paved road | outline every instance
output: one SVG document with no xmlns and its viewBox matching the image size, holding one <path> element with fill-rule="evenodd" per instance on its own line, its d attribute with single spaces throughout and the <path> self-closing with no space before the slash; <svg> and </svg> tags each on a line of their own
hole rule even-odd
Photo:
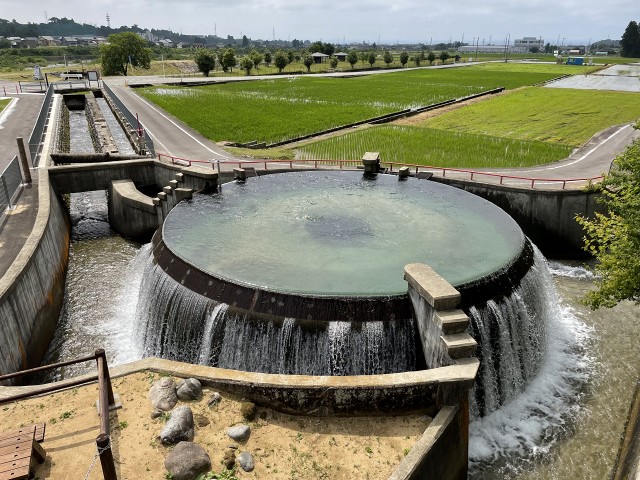
<svg viewBox="0 0 640 480">
<path fill-rule="evenodd" d="M 140 97 L 131 89 L 110 80 L 106 81 L 113 91 L 134 114 L 138 113 L 141 124 L 151 136 L 154 142 L 156 152 L 193 160 L 233 160 L 234 157 L 203 136 L 163 110 Z"/>
<path fill-rule="evenodd" d="M 12 101 L 0 114 L 0 172 L 3 171 L 13 158 L 18 152 L 16 138 L 20 137 L 24 138 L 25 144 L 27 143 L 42 104 L 44 100 L 44 94 L 22 94 L 18 95 L 11 95 Z"/>
</svg>

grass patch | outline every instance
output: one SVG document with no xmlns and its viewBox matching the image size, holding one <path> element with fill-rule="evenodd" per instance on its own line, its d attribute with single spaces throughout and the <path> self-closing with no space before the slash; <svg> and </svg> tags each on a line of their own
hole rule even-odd
<svg viewBox="0 0 640 480">
<path fill-rule="evenodd" d="M 158 105 L 213 141 L 258 142 L 273 143 L 352 123 L 407 108 L 414 108 L 476 93 L 501 86 L 511 89 L 551 79 L 565 73 L 567 66 L 527 64 L 496 64 L 449 69 L 424 69 L 353 78 L 320 78 L 298 77 L 283 79 L 232 83 L 199 87 L 151 87 L 138 90 L 142 96 Z M 576 73 L 585 69 L 573 67 L 572 72 Z"/>
<path fill-rule="evenodd" d="M 455 132 L 412 126 L 385 125 L 367 129 L 308 145 L 299 149 L 299 159 L 360 159 L 365 151 L 379 151 L 383 160 L 400 163 L 467 168 L 488 168 L 525 167 L 552 162 L 566 157 L 571 151 L 570 147 L 542 142 L 502 138 L 471 133 Z"/>
<path fill-rule="evenodd" d="M 225 147 L 225 150 L 234 155 L 234 156 L 243 157 L 263 159 L 268 160 L 268 159 L 275 160 L 291 160 L 295 159 L 295 153 L 292 149 L 282 148 L 260 149 L 255 149 L 231 147 Z"/>
<path fill-rule="evenodd" d="M 598 132 L 611 126 L 633 121 L 640 117 L 640 95 L 635 93 L 543 88 L 528 88 L 449 112 L 426 121 L 422 126 L 434 129 L 496 136 L 515 139 L 545 141 L 573 147 L 581 146 Z"/>
<path fill-rule="evenodd" d="M 4 99 L 0 99 L 0 113 L 3 111 L 10 102 L 11 100 L 10 98 L 6 98 Z"/>
</svg>

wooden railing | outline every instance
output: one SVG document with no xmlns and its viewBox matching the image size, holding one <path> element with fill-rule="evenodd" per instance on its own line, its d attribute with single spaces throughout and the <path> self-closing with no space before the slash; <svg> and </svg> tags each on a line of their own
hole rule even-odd
<svg viewBox="0 0 640 480">
<path fill-rule="evenodd" d="M 97 375 L 78 379 L 65 380 L 64 385 L 51 385 L 31 388 L 27 391 L 0 398 L 0 404 L 11 402 L 43 394 L 62 390 L 72 386 L 82 385 L 98 380 L 99 390 L 99 398 L 98 402 L 100 419 L 100 432 L 96 439 L 96 443 L 105 480 L 117 480 L 115 466 L 110 441 L 109 410 L 115 408 L 116 404 L 109 372 L 105 350 L 97 349 L 93 355 L 34 368 L 0 376 L 0 383 L 6 381 L 66 366 L 95 360 L 97 365 Z"/>
</svg>

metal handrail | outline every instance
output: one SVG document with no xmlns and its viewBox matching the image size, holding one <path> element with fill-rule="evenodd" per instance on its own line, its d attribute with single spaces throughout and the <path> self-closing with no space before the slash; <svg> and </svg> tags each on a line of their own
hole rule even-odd
<svg viewBox="0 0 640 480">
<path fill-rule="evenodd" d="M 0 382 L 62 367 L 94 360 L 97 364 L 98 375 L 87 378 L 65 382 L 64 386 L 55 385 L 35 389 L 6 397 L 0 399 L 0 404 L 27 398 L 45 393 L 49 393 L 73 386 L 85 384 L 97 380 L 99 385 L 99 400 L 100 432 L 96 439 L 98 451 L 105 480 L 117 480 L 117 476 L 110 443 L 109 409 L 115 406 L 115 399 L 107 363 L 105 349 L 96 349 L 94 354 L 66 361 L 11 373 L 0 376 Z"/>
<path fill-rule="evenodd" d="M 35 123 L 28 141 L 32 167 L 38 167 L 38 157 L 40 153 L 40 147 L 42 143 L 42 139 L 47 128 L 53 97 L 54 89 L 52 85 L 50 85 L 46 92 L 45 97 L 41 106 L 36 123 Z"/>
<path fill-rule="evenodd" d="M 568 184 L 576 182 L 587 182 L 591 183 L 598 182 L 604 179 L 603 175 L 585 178 L 550 178 L 528 177 L 481 171 L 475 170 L 455 168 L 382 161 L 381 165 L 388 167 L 389 172 L 393 172 L 395 167 L 408 167 L 415 169 L 415 173 L 424 172 L 442 172 L 443 177 L 447 177 L 447 172 L 468 174 L 471 181 L 478 176 L 485 176 L 499 179 L 499 184 L 504 185 L 506 180 L 520 180 L 529 183 L 531 189 L 535 188 L 536 183 L 543 183 L 562 184 L 563 191 Z M 194 164 L 208 164 L 215 169 L 218 164 L 235 165 L 239 168 L 250 165 L 262 165 L 266 171 L 269 164 L 273 165 L 288 164 L 289 168 L 293 168 L 294 164 L 313 164 L 316 169 L 320 166 L 337 165 L 341 169 L 347 170 L 360 165 L 361 160 L 330 160 L 322 159 L 300 160 L 248 160 L 244 161 L 228 160 L 213 161 L 188 159 L 165 154 L 158 154 L 158 160 L 162 161 L 163 157 L 169 159 L 172 164 L 185 164 L 190 167 Z"/>
</svg>

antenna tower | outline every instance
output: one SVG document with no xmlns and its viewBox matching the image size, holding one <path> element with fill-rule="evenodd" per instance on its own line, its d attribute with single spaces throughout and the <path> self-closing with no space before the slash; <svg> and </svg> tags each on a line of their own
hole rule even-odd
<svg viewBox="0 0 640 480">
<path fill-rule="evenodd" d="M 108 12 L 106 15 L 106 19 L 108 28 L 112 28 L 110 26 L 110 16 Z"/>
</svg>

